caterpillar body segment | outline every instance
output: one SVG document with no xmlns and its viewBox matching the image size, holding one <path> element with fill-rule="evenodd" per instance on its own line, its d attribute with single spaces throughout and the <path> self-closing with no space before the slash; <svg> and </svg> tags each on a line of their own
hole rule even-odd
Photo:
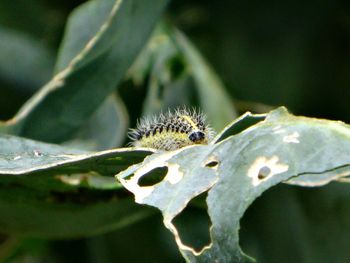
<svg viewBox="0 0 350 263">
<path fill-rule="evenodd" d="M 168 151 L 175 150 L 189 145 L 198 144 L 207 144 L 213 138 L 214 134 L 213 130 L 205 123 L 205 116 L 201 113 L 194 110 L 191 111 L 186 109 L 177 109 L 174 111 L 169 111 L 156 117 L 141 119 L 137 124 L 136 129 L 130 130 L 129 135 L 132 141 L 132 145 L 135 147 L 145 147 Z"/>
</svg>

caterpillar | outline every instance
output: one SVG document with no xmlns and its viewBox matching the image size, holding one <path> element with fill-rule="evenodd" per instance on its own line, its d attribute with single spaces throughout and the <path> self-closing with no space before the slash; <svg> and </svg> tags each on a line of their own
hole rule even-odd
<svg viewBox="0 0 350 263">
<path fill-rule="evenodd" d="M 213 129 L 205 123 L 206 119 L 204 114 L 195 110 L 189 110 L 185 108 L 179 108 L 173 111 L 168 110 L 165 114 L 162 113 L 158 116 L 154 116 L 150 118 L 144 118 L 138 121 L 136 129 L 131 129 L 128 134 L 130 139 L 132 140 L 131 145 L 135 147 L 144 147 L 167 151 L 175 150 L 189 145 L 200 144 L 208 144 L 214 135 Z"/>
</svg>

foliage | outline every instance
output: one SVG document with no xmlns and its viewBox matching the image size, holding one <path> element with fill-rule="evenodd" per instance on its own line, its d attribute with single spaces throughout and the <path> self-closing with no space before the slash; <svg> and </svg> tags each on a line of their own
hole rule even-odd
<svg viewBox="0 0 350 263">
<path fill-rule="evenodd" d="M 134 252 L 148 251 L 153 244 L 142 246 L 133 245 L 140 236 L 148 237 L 156 232 L 147 226 L 155 217 L 158 208 L 162 213 L 164 225 L 172 234 L 161 232 L 162 251 L 154 250 L 157 257 L 149 261 L 180 261 L 179 256 L 173 250 L 176 246 L 187 262 L 251 262 L 255 259 L 270 262 L 328 262 L 335 258 L 342 263 L 348 256 L 345 248 L 335 256 L 331 253 L 333 246 L 346 247 L 348 242 L 347 233 L 349 214 L 347 187 L 350 162 L 350 127 L 342 122 L 295 116 L 282 107 L 263 114 L 246 113 L 235 120 L 240 103 L 233 102 L 223 82 L 196 47 L 171 21 L 161 16 L 169 1 L 115 0 L 93 0 L 82 4 L 69 15 L 64 35 L 55 60 L 53 51 L 39 39 L 41 34 L 35 25 L 44 23 L 41 16 L 28 12 L 25 19 L 33 19 L 33 26 L 28 25 L 23 28 L 6 17 L 14 11 L 7 0 L 0 4 L 8 13 L 0 18 L 0 58 L 0 81 L 12 84 L 2 90 L 23 94 L 16 102 L 23 105 L 11 119 L 0 122 L 0 211 L 0 261 L 20 262 L 35 251 L 34 262 L 65 261 L 71 256 L 69 249 L 60 247 L 78 238 L 88 248 L 77 250 L 73 254 L 88 262 L 103 262 L 148 260 Z M 139 149 L 125 148 L 127 128 L 135 124 L 135 116 L 148 116 L 178 105 L 201 107 L 218 134 L 209 145 L 197 145 L 170 152 L 158 152 L 153 149 Z M 296 239 L 284 245 L 277 233 L 282 228 Z M 275 219 L 285 211 L 294 220 L 291 224 Z M 49 7 L 34 3 L 38 12 L 47 13 Z M 271 240 L 275 249 L 283 252 L 272 252 L 264 240 Z M 265 215 L 259 207 L 270 207 L 275 208 Z M 29 7 L 22 2 L 17 8 L 24 11 Z M 316 192 L 315 186 L 325 188 L 324 192 Z M 290 247 L 299 252 L 291 256 Z M 319 218 L 320 210 L 328 216 Z M 188 210 L 189 217 L 180 222 Z M 329 227 L 333 233 L 324 232 Z M 48 30 L 55 31 L 51 24 Z"/>
<path fill-rule="evenodd" d="M 119 174 L 119 178 L 125 187 L 135 194 L 135 198 L 138 203 L 151 205 L 160 209 L 163 214 L 165 226 L 172 231 L 184 257 L 190 262 L 244 262 L 253 261 L 242 253 L 238 243 L 239 222 L 248 206 L 267 189 L 281 182 L 285 182 L 308 187 L 319 186 L 349 175 L 350 127 L 336 122 L 291 116 L 281 107 L 267 115 L 265 120 L 260 122 L 237 134 L 225 138 L 220 133 L 211 145 L 203 146 L 187 147 L 174 152 L 155 154 L 146 158 L 142 164 L 138 164 Z M 184 209 L 190 200 L 208 190 L 207 204 L 208 211 L 212 224 L 210 229 L 211 243 L 199 253 L 182 243 L 177 230 L 172 223 L 173 219 Z M 144 187 L 138 185 L 143 176 L 152 176 L 152 172 L 161 167 L 167 167 L 167 173 L 162 182 Z M 324 143 L 316 151 L 313 146 L 320 141 Z M 232 129 L 236 123 L 232 123 L 227 129 Z"/>
</svg>

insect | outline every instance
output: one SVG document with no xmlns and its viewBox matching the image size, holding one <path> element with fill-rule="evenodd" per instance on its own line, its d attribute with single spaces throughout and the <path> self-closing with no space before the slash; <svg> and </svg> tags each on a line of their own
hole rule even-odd
<svg viewBox="0 0 350 263">
<path fill-rule="evenodd" d="M 132 141 L 131 145 L 137 147 L 145 147 L 168 151 L 178 149 L 188 145 L 201 144 L 207 144 L 214 137 L 214 130 L 205 123 L 205 115 L 199 111 L 193 110 L 189 110 L 185 108 L 179 108 L 173 111 L 168 110 L 167 112 L 151 118 L 145 118 L 138 121 L 136 129 L 130 129 L 129 136 Z"/>
</svg>

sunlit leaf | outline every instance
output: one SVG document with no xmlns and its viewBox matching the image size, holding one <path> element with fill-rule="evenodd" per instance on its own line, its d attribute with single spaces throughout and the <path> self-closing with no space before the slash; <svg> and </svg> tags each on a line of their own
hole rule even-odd
<svg viewBox="0 0 350 263">
<path fill-rule="evenodd" d="M 230 136 L 216 144 L 188 147 L 172 152 L 154 154 L 146 158 L 142 164 L 137 164 L 120 173 L 118 177 L 123 185 L 129 190 L 134 193 L 136 202 L 157 207 L 162 211 L 165 225 L 174 235 L 181 252 L 186 259 L 191 262 L 249 262 L 253 260 L 242 252 L 239 246 L 239 221 L 250 204 L 265 191 L 276 184 L 289 180 L 300 185 L 317 186 L 345 176 L 350 175 L 350 127 L 340 122 L 292 116 L 282 107 L 266 115 L 265 119 L 232 136 Z M 212 223 L 210 231 L 212 243 L 201 251 L 194 251 L 189 244 L 184 244 L 177 230 L 172 223 L 175 217 L 181 213 L 189 201 L 203 192 L 208 192 L 207 202 L 209 215 Z M 143 176 L 152 176 L 152 172 L 161 167 L 166 167 L 168 171 L 163 181 L 157 184 L 141 188 L 138 183 Z M 234 130 L 234 126 L 241 122 L 234 122 L 232 127 L 227 127 L 225 131 Z"/>
</svg>

